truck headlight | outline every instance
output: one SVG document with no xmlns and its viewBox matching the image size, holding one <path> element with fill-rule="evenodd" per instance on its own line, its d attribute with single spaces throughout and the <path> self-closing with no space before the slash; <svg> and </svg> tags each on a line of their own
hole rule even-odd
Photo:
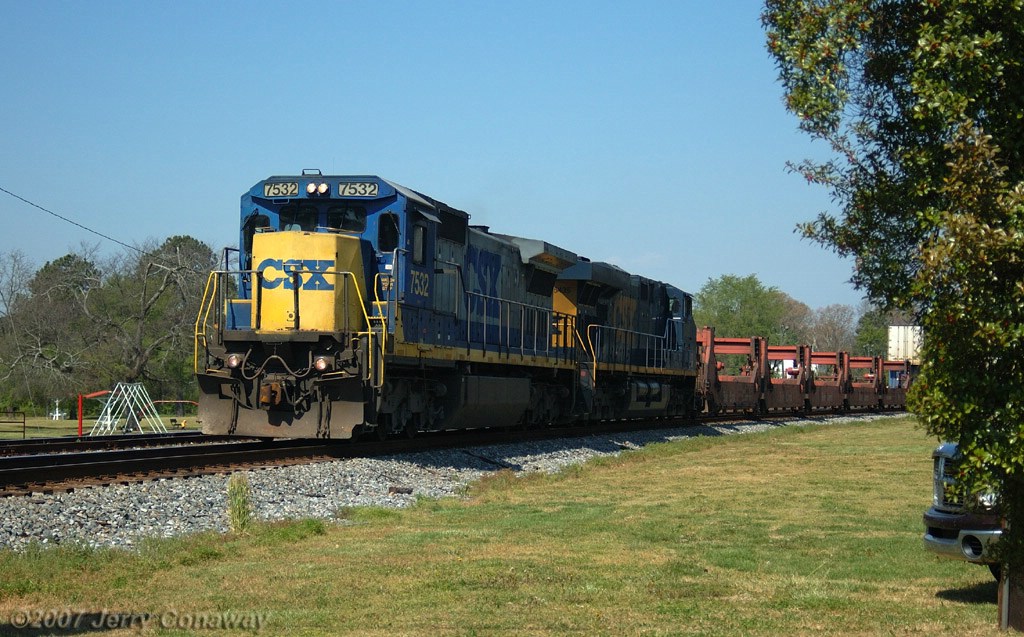
<svg viewBox="0 0 1024 637">
<path fill-rule="evenodd" d="M 975 500 L 979 508 L 988 510 L 995 508 L 998 500 L 996 493 L 992 491 L 987 490 L 975 495 Z"/>
</svg>

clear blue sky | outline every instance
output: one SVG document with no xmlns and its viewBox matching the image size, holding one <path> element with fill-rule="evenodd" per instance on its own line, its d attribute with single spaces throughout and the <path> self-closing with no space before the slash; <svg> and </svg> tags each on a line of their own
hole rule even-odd
<svg viewBox="0 0 1024 637">
<path fill-rule="evenodd" d="M 239 194 L 267 176 L 320 167 L 326 174 L 378 174 L 470 212 L 474 222 L 508 234 L 545 239 L 572 251 L 695 291 L 712 276 L 752 274 L 813 307 L 860 301 L 848 282 L 850 263 L 794 234 L 794 226 L 831 206 L 826 192 L 785 171 L 785 162 L 820 154 L 785 110 L 759 22 L 760 3 L 753 0 L 636 2 L 376 1 L 316 3 L 210 2 L 32 2 L 0 0 L 5 32 L 0 44 L 0 186 L 128 244 L 188 233 L 218 248 L 235 241 Z M 39 266 L 98 238 L 0 193 L 0 253 L 20 249 Z M 101 241 L 107 253 L 121 249 Z"/>
</svg>

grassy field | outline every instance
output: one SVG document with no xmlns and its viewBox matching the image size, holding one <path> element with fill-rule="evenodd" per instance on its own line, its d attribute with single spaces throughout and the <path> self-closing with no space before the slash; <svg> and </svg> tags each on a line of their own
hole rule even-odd
<svg viewBox="0 0 1024 637">
<path fill-rule="evenodd" d="M 30 438 L 68 436 L 77 435 L 78 427 L 77 419 L 54 420 L 42 417 L 30 417 L 26 419 L 25 437 Z M 23 435 L 22 426 L 20 422 L 0 422 L 0 440 L 11 439 L 22 439 Z M 186 429 L 197 429 L 195 416 L 175 417 L 180 425 L 183 419 L 187 425 Z M 83 434 L 87 436 L 95 424 L 96 417 L 83 419 Z M 160 416 L 168 430 L 172 429 L 171 416 Z M 0 419 L 7 419 L 1 412 Z"/>
<path fill-rule="evenodd" d="M 258 526 L 242 537 L 210 535 L 146 543 L 139 553 L 77 549 L 39 550 L 20 555 L 0 551 L 0 621 L 20 613 L 67 609 L 98 612 L 151 613 L 142 633 L 188 634 L 179 618 L 230 611 L 263 613 L 261 634 L 470 635 L 674 635 L 679 634 L 746 635 L 853 634 L 996 635 L 996 588 L 986 569 L 934 558 L 921 548 L 921 514 L 929 504 L 932 442 L 907 417 L 863 424 L 783 429 L 756 435 L 699 439 L 659 445 L 550 476 L 499 473 L 473 487 L 466 500 L 422 501 L 412 510 L 359 509 L 338 511 L 339 522 L 305 521 Z M 140 634 L 135 628 L 108 633 Z M 218 635 L 252 632 L 217 630 Z"/>
</svg>

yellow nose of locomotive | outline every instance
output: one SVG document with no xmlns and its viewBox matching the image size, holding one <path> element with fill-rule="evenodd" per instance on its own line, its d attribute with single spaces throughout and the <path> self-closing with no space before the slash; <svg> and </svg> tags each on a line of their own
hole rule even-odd
<svg viewBox="0 0 1024 637">
<path fill-rule="evenodd" d="M 258 333 L 287 331 L 346 332 L 366 330 L 365 296 L 362 292 L 365 281 L 358 236 L 294 231 L 261 233 L 254 236 L 252 252 L 258 290 L 254 294 L 259 314 Z"/>
</svg>

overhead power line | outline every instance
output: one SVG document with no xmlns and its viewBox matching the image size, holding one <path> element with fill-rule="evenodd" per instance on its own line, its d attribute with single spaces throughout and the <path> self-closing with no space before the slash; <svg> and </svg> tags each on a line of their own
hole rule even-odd
<svg viewBox="0 0 1024 637">
<path fill-rule="evenodd" d="M 129 249 L 142 253 L 144 252 L 137 247 L 130 245 L 86 226 L 73 220 L 63 216 L 10 191 L 0 186 L 0 191 L 9 195 L 25 203 L 57 218 L 107 240 Z"/>
</svg>

